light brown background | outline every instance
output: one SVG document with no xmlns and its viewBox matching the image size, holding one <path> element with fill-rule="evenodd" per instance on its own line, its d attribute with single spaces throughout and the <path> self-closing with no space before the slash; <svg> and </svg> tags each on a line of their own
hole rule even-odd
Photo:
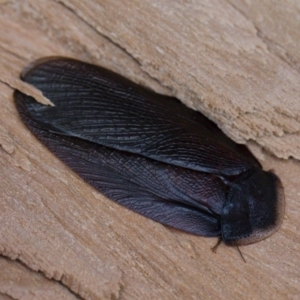
<svg viewBox="0 0 300 300">
<path fill-rule="evenodd" d="M 300 17 L 300 1 L 291 1 L 235 1 L 161 0 L 141 1 L 135 0 L 69 1 L 40 0 L 2 1 L 0 3 L 0 251 L 0 298 L 7 299 L 289 299 L 299 299 L 300 240 L 300 163 L 294 159 L 284 160 L 275 157 L 287 158 L 291 156 L 300 160 Z M 216 122 L 231 137 L 240 142 L 247 142 L 266 169 L 274 169 L 284 183 L 286 198 L 286 215 L 281 229 L 265 241 L 240 248 L 247 262 L 243 262 L 236 249 L 221 245 L 216 255 L 210 249 L 217 240 L 198 237 L 172 230 L 120 207 L 94 190 L 66 167 L 35 139 L 20 121 L 13 103 L 13 86 L 41 99 L 41 95 L 18 80 L 21 70 L 31 61 L 49 55 L 68 56 L 104 66 L 159 92 L 176 96 L 187 105 L 201 111 Z"/>
</svg>

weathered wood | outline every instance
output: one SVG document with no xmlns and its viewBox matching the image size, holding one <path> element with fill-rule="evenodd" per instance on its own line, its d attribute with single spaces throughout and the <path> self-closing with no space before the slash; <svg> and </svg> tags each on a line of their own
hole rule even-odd
<svg viewBox="0 0 300 300">
<path fill-rule="evenodd" d="M 0 191 L 0 268 L 0 297 L 19 299 L 40 299 L 44 288 L 44 298 L 123 299 L 247 299 L 297 298 L 300 293 L 299 271 L 300 257 L 300 207 L 299 162 L 294 160 L 283 161 L 260 150 L 261 145 L 279 157 L 293 156 L 300 159 L 300 105 L 298 100 L 300 93 L 299 18 L 300 9 L 298 2 L 246 1 L 174 1 L 160 0 L 144 1 L 130 0 L 74 1 L 27 0 L 23 1 L 0 1 Z M 201 111 L 218 123 L 223 130 L 237 141 L 255 140 L 250 145 L 267 170 L 273 168 L 283 181 L 287 203 L 285 220 L 280 230 L 266 241 L 240 248 L 247 262 L 243 262 L 236 249 L 221 245 L 216 255 L 209 250 L 217 240 L 198 237 L 167 228 L 121 207 L 98 193 L 65 166 L 35 139 L 20 121 L 13 103 L 13 86 L 42 99 L 40 95 L 18 80 L 21 70 L 34 59 L 50 55 L 69 56 L 104 66 L 160 92 L 177 96 L 186 104 Z"/>
<path fill-rule="evenodd" d="M 30 270 L 23 265 L 15 261 L 0 257 L 0 266 L 1 270 L 0 275 L 0 287 L 1 293 L 5 295 L 10 299 L 25 299 L 32 300 L 34 295 L 36 299 L 55 300 L 59 299 L 64 300 L 75 300 L 79 298 L 71 292 L 65 287 L 60 284 L 59 282 L 45 278 L 43 274 Z M 3 295 L 0 294 L 0 299 L 2 300 Z"/>
</svg>

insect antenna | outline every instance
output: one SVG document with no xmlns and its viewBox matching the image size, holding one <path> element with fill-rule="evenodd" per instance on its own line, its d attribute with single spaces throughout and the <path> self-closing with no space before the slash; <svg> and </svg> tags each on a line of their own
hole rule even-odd
<svg viewBox="0 0 300 300">
<path fill-rule="evenodd" d="M 240 249 L 237 245 L 236 247 L 237 249 L 244 262 L 246 263 L 246 261 L 241 251 L 240 250 Z"/>
</svg>

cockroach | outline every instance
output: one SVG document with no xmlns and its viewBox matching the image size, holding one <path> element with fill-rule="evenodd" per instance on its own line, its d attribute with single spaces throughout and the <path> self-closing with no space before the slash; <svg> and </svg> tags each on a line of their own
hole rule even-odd
<svg viewBox="0 0 300 300">
<path fill-rule="evenodd" d="M 208 237 L 219 237 L 226 245 L 244 245 L 257 242 L 273 234 L 280 226 L 284 213 L 284 191 L 280 180 L 272 171 L 263 171 L 259 162 L 244 145 L 239 145 L 231 140 L 211 121 L 199 112 L 188 108 L 175 98 L 158 94 L 127 79 L 105 68 L 67 58 L 47 58 L 38 61 L 25 69 L 21 77 L 24 81 L 34 86 L 53 102 L 54 106 L 43 105 L 17 90 L 14 95 L 16 106 L 22 120 L 36 137 L 68 166 L 99 191 L 118 203 L 144 216 L 163 224 L 193 234 Z"/>
</svg>

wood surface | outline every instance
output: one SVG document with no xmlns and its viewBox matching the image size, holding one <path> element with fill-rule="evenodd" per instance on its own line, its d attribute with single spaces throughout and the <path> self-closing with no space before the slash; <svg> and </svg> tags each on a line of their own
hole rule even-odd
<svg viewBox="0 0 300 300">
<path fill-rule="evenodd" d="M 23 0 L 2 1 L 0 3 L 0 271 L 0 299 L 300 299 L 300 163 L 295 159 L 300 159 L 300 2 L 296 0 L 237 1 L 159 0 L 102 0 L 96 1 L 80 0 Z M 238 142 L 247 143 L 266 169 L 273 169 L 283 181 L 286 198 L 286 212 L 283 224 L 279 231 L 264 241 L 240 248 L 247 263 L 244 263 L 236 249 L 221 244 L 216 254 L 210 250 L 218 240 L 194 236 L 165 227 L 117 205 L 84 182 L 40 144 L 21 122 L 13 102 L 13 90 L 17 88 L 41 101 L 46 101 L 39 92 L 18 80 L 22 69 L 36 59 L 52 55 L 72 57 L 106 67 L 159 92 L 176 96 L 187 105 L 202 112 L 217 123 L 223 131 Z"/>
</svg>

